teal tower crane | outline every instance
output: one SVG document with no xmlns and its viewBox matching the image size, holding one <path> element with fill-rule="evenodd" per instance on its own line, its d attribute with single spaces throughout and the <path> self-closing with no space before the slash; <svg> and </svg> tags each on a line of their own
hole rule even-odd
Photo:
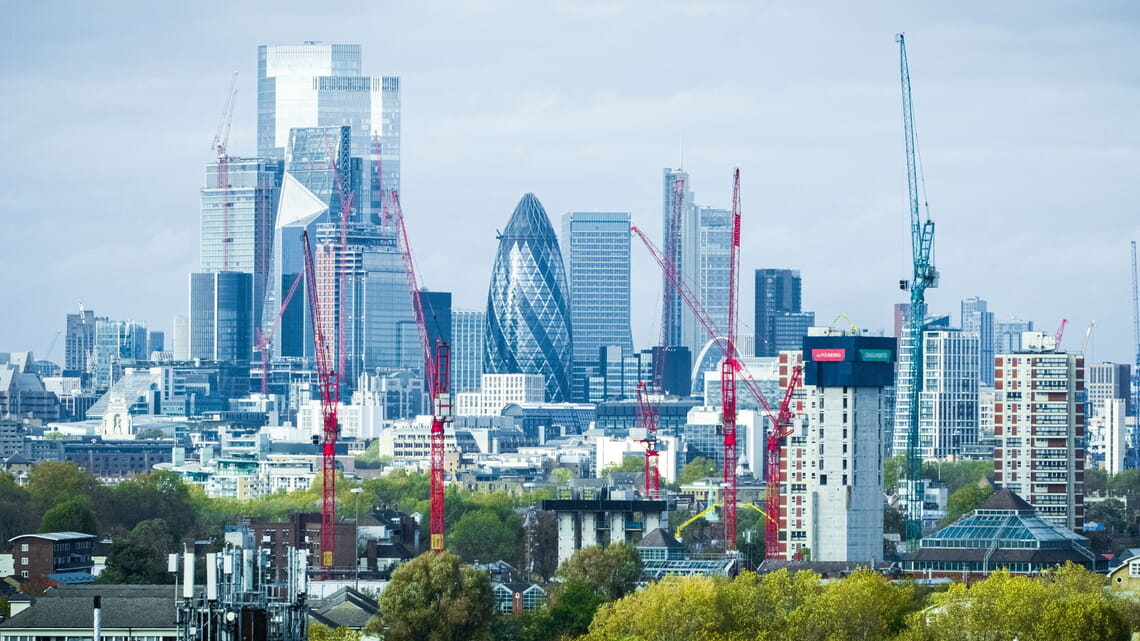
<svg viewBox="0 0 1140 641">
<path fill-rule="evenodd" d="M 917 160 L 916 143 L 909 71 L 904 35 L 900 33 L 895 36 L 899 46 L 905 150 L 913 263 L 913 274 L 910 280 L 900 280 L 900 289 L 910 292 L 910 309 L 907 340 L 910 348 L 910 358 L 905 364 L 906 369 L 903 373 L 909 380 L 909 386 L 899 390 L 909 402 L 906 426 L 907 433 L 906 446 L 906 533 L 908 544 L 913 548 L 922 534 L 924 486 L 921 476 L 921 461 L 919 457 L 919 402 L 923 385 L 923 345 L 922 336 L 926 312 L 925 291 L 938 285 L 938 273 L 931 262 L 934 237 L 934 221 L 930 219 L 928 206 L 923 193 L 923 202 L 920 208 L 920 168 Z"/>
</svg>

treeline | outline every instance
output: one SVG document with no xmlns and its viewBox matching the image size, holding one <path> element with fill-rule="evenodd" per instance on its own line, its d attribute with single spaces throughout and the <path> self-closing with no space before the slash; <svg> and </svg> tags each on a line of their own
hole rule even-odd
<svg viewBox="0 0 1140 641">
<path fill-rule="evenodd" d="M 43 462 L 32 468 L 25 486 L 18 485 L 11 474 L 0 472 L 0 550 L 7 552 L 8 540 L 17 535 L 36 532 L 73 531 L 96 534 L 113 540 L 102 582 L 163 583 L 172 580 L 166 570 L 166 554 L 181 550 L 182 542 L 192 539 L 220 540 L 226 526 L 248 519 L 283 520 L 296 513 L 321 511 L 321 479 L 318 473 L 307 491 L 281 492 L 250 500 L 208 497 L 200 486 L 185 482 L 173 472 L 157 471 L 135 476 L 111 487 L 105 484 L 73 463 Z M 529 534 L 523 523 L 528 507 L 537 506 L 546 495 L 540 492 L 519 496 L 502 493 L 476 493 L 449 487 L 446 498 L 445 541 L 465 562 L 504 560 L 519 568 L 527 563 L 539 577 L 549 577 L 556 568 L 556 532 L 553 516 L 536 511 Z M 357 483 L 337 475 L 337 511 L 342 518 L 352 518 L 358 509 L 362 516 L 375 505 L 423 515 L 420 541 L 428 541 L 429 481 L 426 475 L 398 471 L 386 477 Z"/>
<path fill-rule="evenodd" d="M 371 621 L 367 630 L 383 634 L 386 641 L 439 640 L 457 638 L 487 641 L 549 641 L 576 638 L 582 641 L 735 641 L 753 638 L 766 641 L 944 641 L 972 639 L 1035 641 L 1127 641 L 1140 626 L 1140 603 L 1106 586 L 1106 578 L 1071 564 L 1033 578 L 999 572 L 969 587 L 959 583 L 938 591 L 909 582 L 893 582 L 865 568 L 841 579 L 826 580 L 814 572 L 781 570 L 761 576 L 747 571 L 733 579 L 706 577 L 669 577 L 634 592 L 627 580 L 638 561 L 628 556 L 629 546 L 614 545 L 604 552 L 583 550 L 557 571 L 561 582 L 552 589 L 546 609 L 522 614 L 489 615 L 493 598 L 487 578 L 462 566 L 454 555 L 423 555 L 397 571 L 379 600 L 381 614 Z"/>
</svg>

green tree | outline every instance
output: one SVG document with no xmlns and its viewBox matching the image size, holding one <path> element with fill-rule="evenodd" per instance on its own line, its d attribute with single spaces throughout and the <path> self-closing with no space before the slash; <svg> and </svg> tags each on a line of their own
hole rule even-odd
<svg viewBox="0 0 1140 641">
<path fill-rule="evenodd" d="M 6 549 L 10 539 L 21 534 L 30 533 L 40 522 L 39 516 L 31 507 L 31 501 L 29 493 L 17 483 L 13 475 L 5 471 L 0 471 L 0 550 Z"/>
<path fill-rule="evenodd" d="M 309 633 L 308 637 L 309 641 L 360 641 L 362 637 L 362 632 L 352 629 L 346 626 L 341 626 L 334 629 L 319 623 L 314 622 L 309 625 Z"/>
<path fill-rule="evenodd" d="M 678 577 L 669 576 L 615 602 L 601 605 L 594 618 L 583 641 L 606 641 L 625 638 L 661 641 L 688 641 L 694 639 L 707 639 L 726 632 L 726 618 L 719 599 L 716 579 L 702 576 Z"/>
<path fill-rule="evenodd" d="M 43 512 L 60 502 L 74 499 L 83 496 L 89 498 L 92 506 L 97 509 L 101 506 L 104 489 L 94 476 L 70 462 L 44 461 L 34 466 L 29 473 L 27 485 L 33 508 Z"/>
<path fill-rule="evenodd" d="M 116 535 L 108 553 L 106 567 L 99 577 L 98 582 L 112 584 L 165 584 L 174 582 L 174 576 L 167 571 L 167 560 L 166 555 L 172 546 L 173 540 L 167 524 L 161 519 L 152 519 L 140 522 L 132 531 Z"/>
<path fill-rule="evenodd" d="M 976 509 L 995 492 L 992 487 L 980 487 L 976 485 L 967 485 L 952 493 L 947 500 L 947 512 L 941 522 L 943 526 L 948 525 Z"/>
<path fill-rule="evenodd" d="M 679 477 L 679 484 L 689 484 L 697 481 L 703 478 L 713 476 L 716 470 L 716 463 L 704 457 L 697 456 L 683 467 Z"/>
<path fill-rule="evenodd" d="M 1108 489 L 1110 494 L 1114 496 L 1121 496 L 1126 497 L 1140 495 L 1140 469 L 1130 469 L 1119 472 L 1108 479 Z"/>
<path fill-rule="evenodd" d="M 923 463 L 922 474 L 927 480 L 939 481 L 946 486 L 951 494 L 968 485 L 974 485 L 988 476 L 992 475 L 994 470 L 992 461 L 977 461 L 935 462 L 931 461 Z"/>
<path fill-rule="evenodd" d="M 0 596 L 0 622 L 5 621 L 11 617 L 11 613 L 10 602 L 7 596 Z"/>
<path fill-rule="evenodd" d="M 81 497 L 59 503 L 44 513 L 40 523 L 39 532 L 77 532 L 89 534 L 98 534 L 98 529 L 94 512 L 89 505 L 87 497 Z"/>
<path fill-rule="evenodd" d="M 564 467 L 560 467 L 553 469 L 550 475 L 550 480 L 551 482 L 560 484 L 568 482 L 575 477 L 574 472 L 568 468 Z"/>
<path fill-rule="evenodd" d="M 152 519 L 162 519 L 175 539 L 180 539 L 194 533 L 196 516 L 188 487 L 177 473 L 166 471 L 154 471 L 131 477 L 108 491 L 108 513 L 105 519 L 112 526 L 132 529 L 141 522 Z"/>
<path fill-rule="evenodd" d="M 815 639 L 822 641 L 832 639 L 867 641 L 893 639 L 905 626 L 906 617 L 914 608 L 914 586 L 894 586 L 881 575 L 868 569 L 862 569 L 841 580 L 827 583 L 817 597 L 806 601 L 789 616 L 788 631 L 791 638 L 810 640 Z"/>
<path fill-rule="evenodd" d="M 1084 487 L 1086 495 L 1102 495 L 1106 493 L 1108 488 L 1108 475 L 1105 470 L 1097 468 L 1086 468 L 1084 472 Z"/>
<path fill-rule="evenodd" d="M 568 581 L 576 579 L 582 580 L 598 591 L 607 599 L 617 599 L 632 591 L 640 578 L 643 566 L 640 556 L 633 546 L 623 543 L 614 543 L 603 549 L 598 546 L 591 546 L 579 549 L 558 568 L 556 576 Z"/>
<path fill-rule="evenodd" d="M 135 440 L 154 440 L 167 438 L 166 432 L 158 428 L 149 428 L 135 434 Z"/>
<path fill-rule="evenodd" d="M 610 465 L 603 469 L 602 474 L 603 477 L 608 477 L 610 472 L 616 471 L 621 472 L 639 472 L 644 471 L 644 458 L 624 457 L 619 464 Z"/>
<path fill-rule="evenodd" d="M 606 597 L 583 578 L 577 577 L 568 580 L 550 596 L 548 638 L 557 638 L 565 636 L 579 636 L 587 632 L 598 608 L 606 601 Z"/>
<path fill-rule="evenodd" d="M 482 508 L 477 510 L 468 512 L 462 516 L 445 539 L 448 549 L 459 555 L 462 560 L 469 563 L 478 560 L 486 562 L 505 560 L 513 564 L 519 560 L 522 551 L 521 540 L 522 530 L 521 519 L 512 512 L 506 520 L 502 519 L 494 509 Z"/>
<path fill-rule="evenodd" d="M 490 641 L 495 603 L 488 576 L 461 564 L 459 557 L 453 554 L 428 552 L 414 559 L 393 572 L 391 580 L 379 597 L 380 615 L 372 618 L 364 630 L 367 634 L 380 635 L 387 641 Z"/>
<path fill-rule="evenodd" d="M 1127 507 L 1124 502 L 1116 498 L 1108 498 L 1094 503 L 1090 502 L 1086 504 L 1085 520 L 1102 523 L 1110 533 L 1124 531 L 1128 526 L 1128 516 Z"/>
<path fill-rule="evenodd" d="M 884 479 L 884 491 L 889 494 L 893 493 L 897 490 L 899 478 L 905 476 L 904 472 L 906 463 L 906 456 L 904 452 L 891 457 L 885 460 L 883 465 Z"/>
</svg>

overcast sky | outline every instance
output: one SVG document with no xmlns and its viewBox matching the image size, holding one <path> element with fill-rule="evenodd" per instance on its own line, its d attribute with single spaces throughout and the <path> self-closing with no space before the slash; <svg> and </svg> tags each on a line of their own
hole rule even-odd
<svg viewBox="0 0 1140 641">
<path fill-rule="evenodd" d="M 1129 240 L 1140 238 L 1140 5 L 1132 1 L 1104 2 L 602 2 L 514 1 L 438 2 L 21 2 L 6 7 L 0 50 L 0 265 L 4 295 L 0 310 L 0 351 L 34 350 L 40 358 L 80 301 L 101 316 L 141 320 L 167 332 L 186 307 L 188 274 L 198 268 L 199 196 L 210 146 L 233 70 L 240 72 L 230 150 L 243 156 L 256 154 L 256 47 L 309 40 L 362 44 L 365 74 L 402 76 L 402 202 L 424 286 L 454 292 L 456 307 L 483 308 L 499 230 L 524 192 L 535 192 L 556 225 L 565 211 L 630 211 L 635 223 L 660 238 L 662 168 L 680 163 L 680 140 L 698 203 L 728 207 L 733 166 L 741 165 L 743 180 L 742 320 L 750 323 L 754 267 L 797 268 L 803 273 L 804 305 L 824 324 L 843 311 L 860 327 L 891 331 L 891 305 L 905 300 L 896 283 L 910 274 L 909 226 L 903 166 L 897 32 L 906 31 L 919 139 L 932 217 L 937 221 L 935 259 L 942 286 L 927 293 L 931 313 L 958 313 L 961 298 L 981 295 L 1000 319 L 1016 315 L 1052 332 L 1064 316 L 1071 320 L 1063 346 L 1079 350 L 1088 322 L 1097 321 L 1090 350 L 1096 360 L 1133 361 Z M 639 347 L 657 340 L 661 275 L 635 244 L 633 326 Z M 52 360 L 64 357 L 61 339 Z"/>
</svg>

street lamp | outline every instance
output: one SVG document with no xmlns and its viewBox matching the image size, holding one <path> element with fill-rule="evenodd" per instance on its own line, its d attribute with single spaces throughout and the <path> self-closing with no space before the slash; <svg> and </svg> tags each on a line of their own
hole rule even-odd
<svg viewBox="0 0 1140 641">
<path fill-rule="evenodd" d="M 355 513 L 354 530 L 354 565 L 355 589 L 359 589 L 359 496 L 364 490 L 360 487 L 355 487 L 349 491 L 354 494 Z"/>
</svg>

